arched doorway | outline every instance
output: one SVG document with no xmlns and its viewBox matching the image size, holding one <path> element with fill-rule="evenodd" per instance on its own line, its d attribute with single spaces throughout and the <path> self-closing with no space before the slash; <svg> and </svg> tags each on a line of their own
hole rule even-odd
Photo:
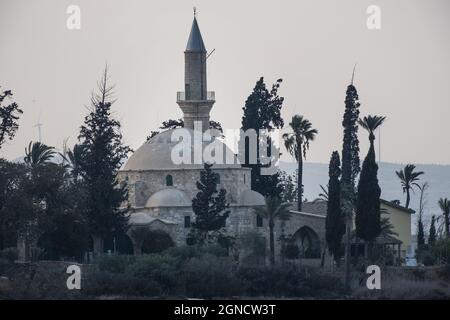
<svg viewBox="0 0 450 320">
<path fill-rule="evenodd" d="M 133 244 L 130 238 L 127 234 L 123 233 L 118 233 L 120 234 L 111 235 L 110 237 L 106 238 L 104 244 L 104 248 L 105 252 L 109 252 L 121 254 L 130 254 L 130 255 L 134 254 L 133 245 Z"/>
<path fill-rule="evenodd" d="M 292 239 L 298 248 L 299 252 L 299 257 L 309 259 L 318 259 L 321 257 L 320 242 L 320 238 L 314 230 L 307 226 L 303 226 L 293 235 Z"/>
<path fill-rule="evenodd" d="M 147 231 L 143 240 L 141 249 L 143 254 L 158 253 L 167 249 L 175 245 L 170 235 L 166 232 L 162 230 L 147 230 Z"/>
</svg>

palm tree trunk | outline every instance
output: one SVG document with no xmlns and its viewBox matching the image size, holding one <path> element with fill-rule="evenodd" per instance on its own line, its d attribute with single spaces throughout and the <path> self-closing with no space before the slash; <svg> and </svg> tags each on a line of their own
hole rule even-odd
<svg viewBox="0 0 450 320">
<path fill-rule="evenodd" d="M 406 188 L 406 193 L 407 195 L 405 207 L 408 208 L 409 208 L 410 200 L 410 192 L 409 187 L 407 190 Z"/>
<path fill-rule="evenodd" d="M 269 228 L 270 246 L 270 263 L 273 267 L 275 264 L 274 239 L 274 223 L 273 218 L 270 218 L 269 223 Z"/>
<path fill-rule="evenodd" d="M 445 222 L 444 220 L 445 226 L 445 237 L 448 239 L 449 238 L 450 228 L 449 214 L 448 213 L 444 215 Z"/>
<path fill-rule="evenodd" d="M 303 167 L 302 148 L 302 145 L 300 144 L 298 148 L 298 177 L 297 186 L 298 190 L 297 191 L 298 211 L 301 211 L 302 209 L 302 202 L 303 186 L 302 182 L 303 174 L 302 175 Z"/>
</svg>

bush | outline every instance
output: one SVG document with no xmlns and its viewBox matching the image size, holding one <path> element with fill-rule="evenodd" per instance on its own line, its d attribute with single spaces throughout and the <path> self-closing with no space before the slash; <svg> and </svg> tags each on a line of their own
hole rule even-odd
<svg viewBox="0 0 450 320">
<path fill-rule="evenodd" d="M 238 272 L 238 277 L 242 280 L 244 293 L 251 296 L 257 296 L 294 297 L 312 297 L 335 296 L 337 292 L 342 292 L 343 288 L 339 278 L 330 275 L 326 275 L 315 272 L 308 268 L 302 268 L 289 264 L 283 266 L 269 267 L 241 267 Z"/>
<path fill-rule="evenodd" d="M 161 288 L 156 282 L 149 280 L 143 281 L 143 280 L 126 273 L 97 272 L 92 274 L 83 289 L 84 294 L 89 296 L 112 295 L 142 296 L 160 296 L 162 292 Z"/>
<path fill-rule="evenodd" d="M 185 285 L 185 292 L 188 297 L 204 298 L 225 297 L 229 297 L 240 294 L 240 284 L 238 280 L 234 275 L 235 265 L 230 258 L 218 257 L 210 254 L 206 254 L 199 258 L 193 258 L 186 262 L 182 269 Z"/>
<path fill-rule="evenodd" d="M 179 271 L 179 260 L 175 257 L 165 254 L 152 254 L 139 257 L 134 264 L 127 269 L 127 273 L 144 281 L 151 281 L 157 283 L 161 288 L 163 293 L 166 294 L 173 293 L 179 284 L 179 279 L 178 275 Z"/>
<path fill-rule="evenodd" d="M 13 247 L 9 247 L 11 248 L 6 248 L 0 251 L 0 258 L 8 260 L 8 261 L 13 262 L 18 259 L 18 255 L 17 248 Z"/>
<path fill-rule="evenodd" d="M 8 273 L 9 269 L 13 266 L 13 262 L 10 261 L 10 260 L 2 258 L 0 258 L 0 276 L 2 276 Z"/>
<path fill-rule="evenodd" d="M 434 255 L 430 252 L 425 252 L 423 256 L 422 257 L 422 263 L 426 266 L 431 266 L 435 264 L 436 260 Z"/>
<path fill-rule="evenodd" d="M 134 263 L 136 257 L 129 255 L 102 255 L 98 257 L 93 261 L 98 265 L 99 270 L 103 272 L 118 273 L 124 273 L 127 267 Z"/>
<path fill-rule="evenodd" d="M 450 281 L 450 264 L 448 264 L 442 267 L 438 270 L 438 276 L 444 280 L 446 281 Z"/>
</svg>

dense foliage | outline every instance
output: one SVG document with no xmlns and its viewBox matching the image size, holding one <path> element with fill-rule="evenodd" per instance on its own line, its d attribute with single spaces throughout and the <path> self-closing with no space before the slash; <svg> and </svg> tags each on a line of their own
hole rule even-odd
<svg viewBox="0 0 450 320">
<path fill-rule="evenodd" d="M 259 141 L 259 130 L 263 129 L 270 130 L 282 128 L 284 124 L 281 114 L 284 98 L 279 96 L 277 92 L 283 79 L 278 79 L 276 83 L 272 85 L 271 90 L 267 89 L 263 76 L 257 82 L 252 92 L 247 99 L 243 108 L 244 113 L 242 119 L 242 130 L 255 129 L 257 136 L 257 141 Z M 262 164 L 260 155 L 259 144 L 256 145 L 256 164 L 251 164 L 247 162 L 242 166 L 251 168 L 251 183 L 252 189 L 266 196 L 271 195 L 279 195 L 278 182 L 278 173 L 271 175 L 261 175 L 261 168 L 268 165 Z M 250 151 L 250 147 L 242 138 L 240 143 L 245 145 L 244 149 L 247 156 Z M 268 156 L 271 156 L 268 151 Z M 273 142 L 268 141 L 269 144 Z"/>
<path fill-rule="evenodd" d="M 205 163 L 204 168 L 200 173 L 200 179 L 196 184 L 199 191 L 196 196 L 192 201 L 192 207 L 195 219 L 192 224 L 192 228 L 188 240 L 190 244 L 202 244 L 219 241 L 225 241 L 226 235 L 223 230 L 230 211 L 228 209 L 229 205 L 226 200 L 226 190 L 222 188 L 218 191 L 217 187 L 220 177 L 218 173 L 212 171 L 212 164 Z"/>
<path fill-rule="evenodd" d="M 340 186 L 340 181 L 339 181 L 341 173 L 340 164 L 340 158 L 338 152 L 334 151 L 332 154 L 329 165 L 328 201 L 327 204 L 326 229 L 326 237 L 327 247 L 329 251 L 333 256 L 334 260 L 339 264 L 340 259 L 342 255 L 342 238 L 345 232 L 345 220 L 341 208 L 340 199 L 341 195 Z"/>
</svg>

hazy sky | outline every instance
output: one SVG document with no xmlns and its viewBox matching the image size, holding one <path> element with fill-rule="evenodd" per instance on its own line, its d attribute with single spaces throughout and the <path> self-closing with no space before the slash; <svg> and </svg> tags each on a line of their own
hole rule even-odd
<svg viewBox="0 0 450 320">
<path fill-rule="evenodd" d="M 342 129 L 341 124 L 346 88 L 350 80 L 353 66 L 357 63 L 355 83 L 360 96 L 362 115 L 375 114 L 388 116 L 381 133 L 382 161 L 450 164 L 450 0 L 402 0 L 392 1 L 370 0 L 315 1 L 215 0 L 192 1 L 104 0 L 0 0 L 0 84 L 3 89 L 11 89 L 24 112 L 16 138 L 3 147 L 0 156 L 13 159 L 22 155 L 29 140 L 38 140 L 38 130 L 32 126 L 40 120 L 43 124 L 43 142 L 61 148 L 64 139 L 69 138 L 69 144 L 75 143 L 79 128 L 87 111 L 86 106 L 106 61 L 109 65 L 118 100 L 114 106 L 114 114 L 122 123 L 125 142 L 136 149 L 145 141 L 145 137 L 166 119 L 181 117 L 181 112 L 176 103 L 176 91 L 182 91 L 184 86 L 184 51 L 192 21 L 192 7 L 197 6 L 199 24 L 207 50 L 217 49 L 208 60 L 208 89 L 216 92 L 216 103 L 212 111 L 212 119 L 220 121 L 225 128 L 239 128 L 244 103 L 259 76 L 264 76 L 269 85 L 279 78 L 285 79 L 279 93 L 285 97 L 283 116 L 287 124 L 292 114 L 299 113 L 308 118 L 319 131 L 318 139 L 311 144 L 308 161 L 327 162 L 332 151 L 341 149 Z M 373 3 L 381 8 L 381 30 L 368 30 L 366 8 Z M 81 7 L 81 30 L 68 30 L 66 8 L 73 4 Z M 362 157 L 367 151 L 367 134 L 361 131 Z"/>
</svg>

